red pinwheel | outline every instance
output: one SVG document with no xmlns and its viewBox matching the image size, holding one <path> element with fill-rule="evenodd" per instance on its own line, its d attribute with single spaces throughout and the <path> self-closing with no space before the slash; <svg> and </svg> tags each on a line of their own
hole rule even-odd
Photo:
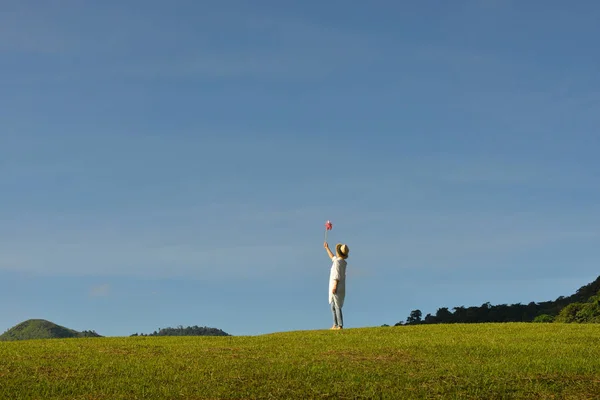
<svg viewBox="0 0 600 400">
<path fill-rule="evenodd" d="M 325 229 L 326 227 L 325 234 L 325 241 L 327 241 L 327 232 L 330 230 L 332 230 L 332 223 L 328 220 L 325 224 Z"/>
</svg>

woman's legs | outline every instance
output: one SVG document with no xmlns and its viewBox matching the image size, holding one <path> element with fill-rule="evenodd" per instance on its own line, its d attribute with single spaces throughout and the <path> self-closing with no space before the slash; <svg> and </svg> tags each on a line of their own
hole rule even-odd
<svg viewBox="0 0 600 400">
<path fill-rule="evenodd" d="M 331 329 L 335 329 L 338 327 L 337 314 L 335 308 L 335 303 L 333 300 L 331 303 L 331 309 L 333 317 L 333 325 Z"/>
<path fill-rule="evenodd" d="M 334 299 L 331 304 L 331 306 L 333 317 L 334 324 L 333 328 L 342 328 L 343 326 L 343 316 L 341 307 L 339 307 Z"/>
</svg>

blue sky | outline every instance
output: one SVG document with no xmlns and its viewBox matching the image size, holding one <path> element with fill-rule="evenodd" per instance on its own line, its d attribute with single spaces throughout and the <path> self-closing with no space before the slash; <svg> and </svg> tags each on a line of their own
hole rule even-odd
<svg viewBox="0 0 600 400">
<path fill-rule="evenodd" d="M 600 172 L 600 55 L 598 48 L 600 5 L 596 2 L 470 0 L 450 2 L 245 1 L 45 1 L 5 0 L 0 3 L 0 300 L 0 332 L 28 318 L 43 318 L 77 330 L 92 329 L 106 336 L 122 336 L 177 325 L 212 326 L 238 336 L 331 327 L 331 316 L 326 295 L 330 262 L 322 247 L 325 220 L 333 220 L 330 242 L 346 242 L 350 248 L 345 316 L 346 327 L 378 326 L 404 320 L 413 308 L 435 314 L 436 308 L 552 300 L 571 293 L 599 276 Z"/>
</svg>

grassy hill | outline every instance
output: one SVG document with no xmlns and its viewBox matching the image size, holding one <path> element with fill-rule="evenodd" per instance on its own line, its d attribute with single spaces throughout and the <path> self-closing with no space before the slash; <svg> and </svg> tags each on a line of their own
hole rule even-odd
<svg viewBox="0 0 600 400">
<path fill-rule="evenodd" d="M 0 341 L 28 340 L 35 339 L 50 339 L 69 338 L 92 337 L 99 337 L 101 336 L 92 331 L 87 331 L 79 332 L 42 319 L 30 319 L 17 325 L 0 335 Z"/>
<path fill-rule="evenodd" d="M 30 341 L 3 343 L 0 349 L 0 399 L 66 399 L 115 399 L 152 398 L 187 399 L 244 398 L 327 399 L 363 398 L 417 399 L 434 398 L 486 399 L 600 399 L 600 330 L 596 324 L 571 324 L 489 323 L 485 324 L 450 324 L 291 332 L 249 337 L 155 337 L 91 338 L 78 340 Z"/>
</svg>

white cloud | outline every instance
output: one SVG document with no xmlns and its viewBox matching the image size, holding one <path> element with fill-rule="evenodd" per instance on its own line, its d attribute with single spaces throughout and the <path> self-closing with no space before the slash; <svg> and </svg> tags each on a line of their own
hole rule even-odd
<svg viewBox="0 0 600 400">
<path fill-rule="evenodd" d="M 472 157 L 465 157 L 441 158 L 421 157 L 420 161 L 412 160 L 412 178 L 419 181 L 425 179 L 431 182 L 443 182 L 457 186 L 487 184 L 497 188 L 512 186 L 531 188 L 565 189 L 582 188 L 593 188 L 597 186 L 593 174 L 587 169 L 579 165 L 528 160 L 512 157 L 480 158 Z"/>
<path fill-rule="evenodd" d="M 386 171 L 372 180 L 371 170 L 363 171 L 361 176 L 350 176 L 345 196 L 361 200 L 329 205 L 325 183 L 313 182 L 285 189 L 316 193 L 324 201 L 285 207 L 268 200 L 229 200 L 225 203 L 195 203 L 180 207 L 167 203 L 144 205 L 143 200 L 131 207 L 104 209 L 98 215 L 88 211 L 54 212 L 47 210 L 24 210 L 5 208 L 0 233 L 0 269 L 52 275 L 130 275 L 143 277 L 258 278 L 282 272 L 281 265 L 320 262 L 323 224 L 327 218 L 335 222 L 331 241 L 343 238 L 354 251 L 357 268 L 354 273 L 374 274 L 386 265 L 377 266 L 382 250 L 392 249 L 403 258 L 399 266 L 455 264 L 471 258 L 497 259 L 507 254 L 550 249 L 579 243 L 587 248 L 597 237 L 596 230 L 600 216 L 600 209 L 590 206 L 570 210 L 548 198 L 543 203 L 520 202 L 520 192 L 506 192 L 505 185 L 525 186 L 528 190 L 543 185 L 562 190 L 572 186 L 577 182 L 587 185 L 595 180 L 587 172 L 532 163 L 510 163 L 499 160 L 465 159 L 439 160 L 406 158 L 386 168 L 376 165 L 370 167 Z M 461 192 L 465 187 L 472 188 L 485 182 L 485 191 Z M 494 200 L 495 193 L 512 198 L 512 209 L 503 199 Z M 549 175 L 551 182 L 543 182 Z"/>
<path fill-rule="evenodd" d="M 283 244 L 275 245 L 246 245 L 238 242 L 226 243 L 220 246 L 208 245 L 199 242 L 195 244 L 157 244 L 158 238 L 140 238 L 136 240 L 135 236 L 97 237 L 92 238 L 81 232 L 71 232 L 66 234 L 57 243 L 47 240 L 25 243 L 12 242 L 5 247 L 1 245 L 0 269 L 47 275 L 110 276 L 165 277 L 184 277 L 210 279 L 229 278 L 238 279 L 268 276 L 289 260 L 303 259 L 305 251 L 303 247 Z M 104 294 L 105 286 L 100 286 L 93 292 L 97 295 Z M 174 243 L 173 239 L 166 235 L 162 239 L 162 243 Z"/>
<path fill-rule="evenodd" d="M 121 76 L 144 78 L 179 77 L 222 78 L 255 77 L 274 79 L 297 79 L 322 77 L 348 66 L 363 65 L 373 60 L 374 54 L 365 37 L 348 31 L 317 26 L 304 21 L 278 15 L 257 15 L 247 12 L 242 14 L 219 8 L 213 8 L 190 20 L 175 23 L 167 17 L 158 24 L 156 18 L 160 10 L 148 8 L 141 14 L 122 6 L 113 9 L 111 5 L 95 6 L 76 4 L 61 8 L 59 12 L 51 7 L 41 7 L 37 3 L 35 7 L 17 7 L 5 16 L 0 13 L 0 50 L 27 52 L 67 53 L 80 59 L 86 68 L 46 72 L 45 79 L 80 79 L 90 75 Z M 86 19 L 85 27 L 73 22 Z M 198 26 L 202 26 L 203 33 L 199 35 Z M 111 26 L 110 32 L 106 32 L 106 26 Z"/>
<path fill-rule="evenodd" d="M 15 52 L 45 54 L 56 54 L 65 52 L 72 46 L 75 35 L 70 35 L 65 32 L 57 18 L 56 8 L 54 8 L 46 2 L 25 5 L 26 1 L 20 1 L 11 6 L 3 4 L 0 13 L 0 52 Z M 64 5 L 60 8 L 63 12 L 70 6 Z"/>
<path fill-rule="evenodd" d="M 65 275 L 161 277 L 187 277 L 193 279 L 261 279 L 277 275 L 294 276 L 302 268 L 323 263 L 321 221 L 316 221 L 316 216 L 286 219 L 286 229 L 277 229 L 270 223 L 285 217 L 276 213 L 269 220 L 250 221 L 238 224 L 224 224 L 224 230 L 207 224 L 196 231 L 179 231 L 176 226 L 158 228 L 149 233 L 141 226 L 119 231 L 95 231 L 93 225 L 88 232 L 74 229 L 55 233 L 51 240 L 44 232 L 24 238 L 7 238 L 0 243 L 0 269 L 38 274 Z M 394 215 L 373 212 L 364 217 L 357 214 L 335 220 L 330 242 L 341 240 L 349 243 L 353 251 L 353 274 L 381 275 L 387 269 L 410 268 L 417 265 L 436 268 L 484 260 L 497 260 L 524 255 L 542 257 L 560 248 L 564 254 L 575 254 L 576 249 L 595 247 L 598 237 L 596 230 L 597 214 L 560 215 L 551 217 L 543 212 L 524 214 L 472 212 L 451 213 L 434 212 L 417 214 L 400 211 Z M 101 284 L 91 292 L 98 296 L 108 294 L 109 287 Z M 393 266 L 386 260 L 390 253 L 394 256 Z"/>
<path fill-rule="evenodd" d="M 306 79 L 321 78 L 340 70 L 368 64 L 377 56 L 366 37 L 340 30 L 326 29 L 303 22 L 286 18 L 258 18 L 251 16 L 228 18 L 223 24 L 234 26 L 229 42 L 237 43 L 243 35 L 244 47 L 229 45 L 215 50 L 211 44 L 199 43 L 188 51 L 166 61 L 162 56 L 150 55 L 140 55 L 140 61 L 125 62 L 115 68 L 115 72 L 145 78 L 172 77 L 229 78 L 243 77 L 277 79 Z M 129 43 L 133 52 L 140 43 Z"/>
<path fill-rule="evenodd" d="M 92 297 L 105 297 L 109 295 L 110 291 L 110 285 L 108 284 L 100 284 L 102 285 L 95 286 L 90 289 L 89 294 Z"/>
</svg>

